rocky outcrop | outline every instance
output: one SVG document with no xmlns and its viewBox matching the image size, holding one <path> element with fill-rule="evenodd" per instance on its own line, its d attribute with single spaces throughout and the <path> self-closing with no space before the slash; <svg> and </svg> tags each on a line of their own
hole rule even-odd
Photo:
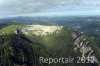
<svg viewBox="0 0 100 66">
<path fill-rule="evenodd" d="M 54 32 L 60 33 L 58 32 L 61 31 L 63 27 L 64 26 L 55 26 L 51 25 L 53 26 L 47 25 L 26 25 L 25 28 L 24 26 L 22 30 L 21 28 L 21 31 L 22 33 L 27 35 L 28 34 L 34 34 L 38 36 L 42 36 L 50 34 Z"/>
<path fill-rule="evenodd" d="M 74 51 L 77 52 L 79 51 L 81 53 L 81 57 L 85 57 L 85 60 L 88 60 L 90 57 L 90 61 L 89 59 L 90 63 L 98 63 L 99 63 L 99 62 L 94 54 L 94 52 L 90 45 L 91 43 L 92 42 L 88 41 L 86 37 L 81 34 L 83 33 L 74 32 L 72 35 L 72 36 L 74 40 Z"/>
</svg>

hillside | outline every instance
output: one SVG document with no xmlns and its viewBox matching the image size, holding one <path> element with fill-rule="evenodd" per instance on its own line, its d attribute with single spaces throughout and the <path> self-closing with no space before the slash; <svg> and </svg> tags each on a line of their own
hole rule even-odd
<svg viewBox="0 0 100 66">
<path fill-rule="evenodd" d="M 91 37 L 87 37 L 89 36 L 83 34 L 79 32 L 77 32 L 68 27 L 55 25 L 45 25 L 33 24 L 31 25 L 13 24 L 4 27 L 0 29 L 0 50 L 1 66 L 19 66 L 19 65 L 24 66 L 70 66 L 85 66 L 98 65 L 100 56 L 100 51 L 96 44 L 92 41 L 95 40 Z M 63 64 L 64 63 L 53 63 L 49 65 L 48 63 L 39 63 L 39 57 L 50 58 L 62 58 L 60 57 L 66 58 L 71 57 L 76 59 L 71 64 L 67 63 Z M 83 57 L 87 58 L 87 56 L 92 57 L 96 60 L 93 60 L 88 63 L 87 64 L 87 59 L 85 59 L 85 64 L 81 64 L 84 62 L 77 64 L 77 57 Z M 77 47 L 77 52 L 76 50 Z"/>
</svg>

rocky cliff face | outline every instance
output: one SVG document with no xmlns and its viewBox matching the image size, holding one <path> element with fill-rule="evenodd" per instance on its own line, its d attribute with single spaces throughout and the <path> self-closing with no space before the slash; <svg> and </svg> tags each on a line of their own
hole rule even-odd
<svg viewBox="0 0 100 66">
<path fill-rule="evenodd" d="M 86 61 L 89 61 L 89 63 L 99 63 L 99 62 L 96 57 L 93 50 L 90 45 L 91 45 L 91 42 L 87 40 L 87 38 L 86 37 L 81 34 L 83 33 L 74 32 L 72 35 L 72 36 L 74 40 L 74 51 L 77 52 L 79 51 L 81 53 L 81 57 L 85 58 Z"/>
<path fill-rule="evenodd" d="M 21 31 L 22 33 L 27 35 L 31 33 L 32 34 L 36 34 L 34 35 L 40 36 L 41 35 L 42 36 L 50 34 L 52 34 L 52 33 L 57 31 L 57 33 L 62 30 L 63 26 L 55 26 L 51 25 L 53 26 L 45 25 L 25 25 L 27 26 L 23 27 L 23 29 L 21 29 Z"/>
</svg>

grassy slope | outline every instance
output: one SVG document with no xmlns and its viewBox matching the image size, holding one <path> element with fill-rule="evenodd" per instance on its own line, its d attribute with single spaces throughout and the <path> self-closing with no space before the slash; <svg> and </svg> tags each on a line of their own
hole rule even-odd
<svg viewBox="0 0 100 66">
<path fill-rule="evenodd" d="M 0 29 L 0 35 L 2 35 L 14 33 L 14 32 L 17 28 L 21 28 L 23 26 L 21 25 L 15 24 L 17 25 L 11 25 L 7 26 L 4 28 Z"/>
</svg>

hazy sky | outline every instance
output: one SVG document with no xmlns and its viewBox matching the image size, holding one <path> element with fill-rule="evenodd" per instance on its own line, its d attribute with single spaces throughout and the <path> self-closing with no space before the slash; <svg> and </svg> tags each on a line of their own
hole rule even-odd
<svg viewBox="0 0 100 66">
<path fill-rule="evenodd" d="M 16 15 L 24 15 L 39 16 L 53 16 L 57 15 L 55 16 L 64 15 L 100 15 L 100 0 L 0 0 L 0 16 L 7 16 L 11 15 L 9 16 Z"/>
</svg>

